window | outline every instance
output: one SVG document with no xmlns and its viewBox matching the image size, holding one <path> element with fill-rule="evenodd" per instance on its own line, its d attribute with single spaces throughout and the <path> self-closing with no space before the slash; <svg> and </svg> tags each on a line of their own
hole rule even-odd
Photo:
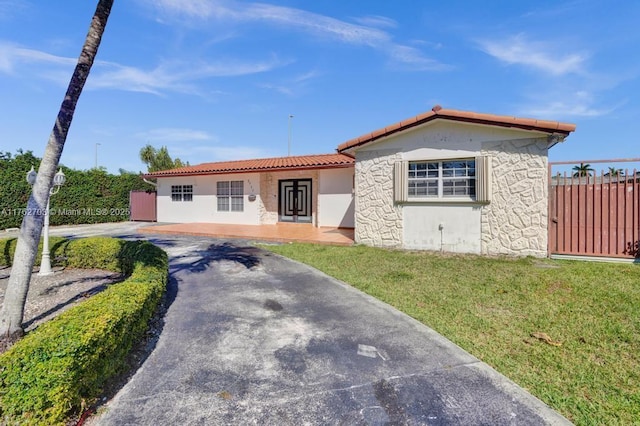
<svg viewBox="0 0 640 426">
<path fill-rule="evenodd" d="M 447 198 L 459 197 L 463 198 L 467 197 L 471 198 L 475 198 L 475 183 L 476 179 L 474 158 L 465 160 L 422 162 L 408 162 L 408 197 Z"/>
<path fill-rule="evenodd" d="M 243 211 L 244 197 L 244 181 L 222 181 L 217 183 L 217 211 L 228 211 L 241 212 Z"/>
<path fill-rule="evenodd" d="M 187 201 L 189 202 L 193 200 L 193 185 L 171 185 L 171 198 L 173 202 Z"/>
<path fill-rule="evenodd" d="M 467 159 L 458 159 L 430 161 L 397 162 L 395 168 L 394 198 L 396 202 L 416 201 L 421 200 L 427 201 L 462 200 L 488 202 L 490 191 L 490 174 L 489 170 L 490 164 L 489 157 L 483 156 L 477 158 Z"/>
</svg>

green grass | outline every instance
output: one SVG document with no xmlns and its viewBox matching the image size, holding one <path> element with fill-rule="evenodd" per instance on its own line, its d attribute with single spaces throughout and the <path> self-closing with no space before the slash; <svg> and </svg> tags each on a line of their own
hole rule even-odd
<svg viewBox="0 0 640 426">
<path fill-rule="evenodd" d="M 640 424 L 640 265 L 563 261 L 526 258 L 520 259 L 490 258 L 467 255 L 441 255 L 432 253 L 396 251 L 361 246 L 341 247 L 301 244 L 289 244 L 264 248 L 310 265 L 351 285 L 395 307 L 432 328 L 513 380 L 575 423 L 581 425 Z M 561 342 L 560 346 L 549 345 L 531 336 L 535 332 L 544 332 L 554 341 Z"/>
</svg>

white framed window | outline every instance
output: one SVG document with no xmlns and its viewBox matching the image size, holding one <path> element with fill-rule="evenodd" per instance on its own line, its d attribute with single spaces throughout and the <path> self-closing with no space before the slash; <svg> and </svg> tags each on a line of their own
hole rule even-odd
<svg viewBox="0 0 640 426">
<path fill-rule="evenodd" d="M 432 198 L 466 198 L 475 199 L 476 176 L 475 169 L 475 159 L 464 159 L 460 160 L 432 161 L 408 162 L 408 196 L 411 198 L 417 197 Z"/>
<path fill-rule="evenodd" d="M 220 211 L 242 212 L 244 205 L 244 181 L 221 181 L 217 183 L 217 190 L 216 194 L 217 198 L 217 210 Z"/>
<path fill-rule="evenodd" d="M 396 202 L 417 201 L 467 201 L 489 202 L 490 187 L 489 157 L 482 156 L 475 158 L 415 161 L 408 162 L 402 161 L 395 164 L 394 198 Z"/>
<path fill-rule="evenodd" d="M 173 202 L 183 202 L 181 201 L 191 202 L 193 199 L 193 185 L 171 185 L 171 198 Z"/>
</svg>

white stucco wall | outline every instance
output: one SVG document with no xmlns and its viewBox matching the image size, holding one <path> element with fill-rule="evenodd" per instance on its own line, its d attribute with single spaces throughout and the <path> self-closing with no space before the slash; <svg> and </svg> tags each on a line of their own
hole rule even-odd
<svg viewBox="0 0 640 426">
<path fill-rule="evenodd" d="M 546 135 L 541 133 L 447 121 L 436 121 L 406 132 L 388 137 L 360 148 L 356 150 L 356 242 L 373 245 L 472 253 L 546 256 L 547 220 L 546 170 L 547 150 Z M 492 187 L 491 200 L 488 205 L 472 202 L 455 203 L 432 201 L 393 203 L 393 166 L 396 161 L 412 161 L 463 158 L 471 158 L 479 155 L 490 155 L 492 165 Z"/>
<path fill-rule="evenodd" d="M 261 222 L 259 213 L 262 202 L 260 198 L 260 174 L 230 174 L 224 175 L 195 176 L 158 178 L 157 201 L 158 222 L 165 222 L 184 223 L 191 222 L 257 225 Z M 244 180 L 244 212 L 218 212 L 216 195 L 217 181 Z M 193 185 L 193 202 L 175 202 L 171 200 L 171 185 Z M 250 193 L 256 195 L 256 200 L 252 202 L 248 201 Z"/>
<path fill-rule="evenodd" d="M 407 204 L 402 207 L 404 224 L 403 247 L 409 249 L 418 249 L 462 253 L 481 253 L 481 206 L 470 204 L 439 205 Z"/>
<path fill-rule="evenodd" d="M 355 226 L 354 211 L 355 206 L 353 193 L 355 168 L 349 167 L 350 168 L 330 169 L 319 170 L 318 179 L 319 186 L 318 193 L 318 226 L 352 228 Z"/>
</svg>

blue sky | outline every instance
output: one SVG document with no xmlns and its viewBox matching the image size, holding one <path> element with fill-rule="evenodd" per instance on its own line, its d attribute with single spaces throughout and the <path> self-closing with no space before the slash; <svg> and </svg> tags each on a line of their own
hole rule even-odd
<svg viewBox="0 0 640 426">
<path fill-rule="evenodd" d="M 431 109 L 436 104 L 449 108 L 577 123 L 577 131 L 549 153 L 552 161 L 587 159 L 640 157 L 640 30 L 640 1 L 462 1 L 434 2 L 411 0 L 274 1 L 267 3 L 225 0 L 116 0 L 97 59 L 79 103 L 61 161 L 64 165 L 80 169 L 93 168 L 97 145 L 98 165 L 110 170 L 147 171 L 137 156 L 142 145 L 167 146 L 171 155 L 196 164 L 204 162 L 287 155 L 289 115 L 295 115 L 291 120 L 292 154 L 329 153 L 346 140 Z M 0 0 L 0 151 L 30 150 L 41 156 L 78 55 L 97 1 L 79 0 L 52 1 Z"/>
</svg>

